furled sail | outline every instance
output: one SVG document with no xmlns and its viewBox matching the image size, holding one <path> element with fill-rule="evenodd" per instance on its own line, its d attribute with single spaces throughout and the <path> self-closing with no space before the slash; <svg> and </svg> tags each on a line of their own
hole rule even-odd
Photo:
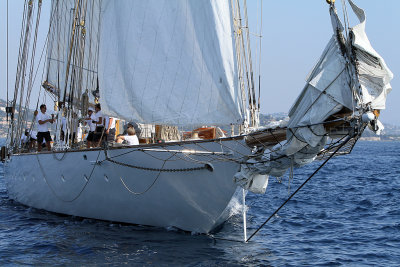
<svg viewBox="0 0 400 267">
<path fill-rule="evenodd" d="M 244 114 L 241 97 L 237 83 L 237 76 L 230 2 L 215 0 L 205 1 L 191 0 L 187 1 L 151 0 L 121 0 L 117 1 L 103 1 L 101 17 L 99 70 L 100 100 L 104 112 L 117 117 L 138 122 L 175 125 L 227 125 L 233 123 L 242 123 Z"/>
<path fill-rule="evenodd" d="M 350 30 L 350 36 L 346 44 L 342 34 L 344 29 L 335 10 L 332 5 L 330 11 L 334 34 L 325 49 L 322 55 L 307 79 L 306 85 L 289 112 L 290 119 L 287 128 L 287 140 L 270 149 L 265 149 L 262 155 L 247 162 L 235 176 L 236 181 L 244 188 L 257 192 L 262 191 L 258 188 L 253 188 L 253 179 L 260 174 L 281 177 L 291 167 L 300 167 L 313 161 L 326 144 L 328 137 L 334 138 L 324 126 L 324 122 L 332 115 L 344 110 L 363 113 L 374 109 L 384 109 L 386 97 L 391 88 L 389 83 L 393 76 L 383 60 L 371 46 L 365 33 L 365 16 L 364 11 L 356 6 L 353 2 L 349 0 L 350 5 L 360 20 L 360 24 Z M 349 58 L 348 53 L 351 53 L 353 58 Z"/>
<path fill-rule="evenodd" d="M 360 85 L 362 90 L 362 101 L 364 104 L 371 103 L 371 109 L 385 109 L 386 98 L 391 89 L 390 81 L 393 79 L 393 74 L 387 66 L 382 58 L 372 47 L 365 31 L 366 18 L 364 10 L 358 7 L 350 0 L 349 1 L 350 5 L 360 21 L 361 23 L 352 28 L 351 35 L 352 39 L 352 43 L 357 60 L 357 67 Z"/>
</svg>

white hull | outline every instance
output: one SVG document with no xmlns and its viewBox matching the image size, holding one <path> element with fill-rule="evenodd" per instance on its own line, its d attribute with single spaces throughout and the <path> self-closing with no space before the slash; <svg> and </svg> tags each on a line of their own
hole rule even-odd
<svg viewBox="0 0 400 267">
<path fill-rule="evenodd" d="M 229 214 L 226 209 L 237 187 L 232 177 L 239 169 L 239 165 L 234 161 L 249 153 L 249 149 L 245 146 L 243 140 L 223 139 L 222 143 L 214 141 L 141 146 L 126 148 L 117 148 L 108 150 L 108 156 L 118 162 L 136 166 L 124 166 L 105 160 L 105 153 L 101 150 L 85 150 L 63 153 L 20 154 L 12 156 L 5 164 L 7 189 L 10 197 L 20 203 L 40 209 L 71 215 L 120 222 L 165 227 L 176 227 L 183 230 L 207 233 L 226 220 Z M 204 167 L 206 162 L 213 167 L 212 171 L 207 169 L 178 171 L 187 168 Z M 153 168 L 162 170 L 145 170 L 137 167 Z M 198 152 L 182 153 L 183 149 Z M 220 153 L 212 156 L 208 151 Z M 168 173 L 167 169 L 179 169 Z M 102 163 L 96 164 L 96 160 Z"/>
</svg>

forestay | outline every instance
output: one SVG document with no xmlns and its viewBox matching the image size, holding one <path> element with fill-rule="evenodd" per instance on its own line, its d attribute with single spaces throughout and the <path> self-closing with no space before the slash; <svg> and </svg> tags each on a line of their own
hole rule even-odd
<svg viewBox="0 0 400 267">
<path fill-rule="evenodd" d="M 191 0 L 187 1 L 151 0 L 147 1 L 137 0 L 102 1 L 99 68 L 100 100 L 105 113 L 124 119 L 147 123 L 177 125 L 225 125 L 243 122 L 243 110 L 241 98 L 237 84 L 237 76 L 230 2 L 215 0 L 205 1 Z"/>
</svg>

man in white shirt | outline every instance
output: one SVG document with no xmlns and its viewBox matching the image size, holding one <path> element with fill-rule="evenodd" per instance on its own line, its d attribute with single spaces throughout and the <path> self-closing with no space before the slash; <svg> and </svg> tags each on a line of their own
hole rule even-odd
<svg viewBox="0 0 400 267">
<path fill-rule="evenodd" d="M 103 130 L 104 132 L 104 120 L 103 115 L 101 111 L 101 106 L 100 104 L 96 104 L 95 107 L 95 120 L 93 120 L 93 123 L 95 123 L 96 127 L 94 138 L 94 142 L 96 143 L 96 146 L 99 146 L 101 143 L 102 136 L 104 135 Z"/>
<path fill-rule="evenodd" d="M 29 138 L 29 131 L 27 130 L 26 129 L 24 133 L 21 137 L 21 144 L 20 144 L 22 148 L 28 148 Z"/>
<path fill-rule="evenodd" d="M 52 140 L 50 135 L 49 128 L 50 123 L 54 123 L 54 116 L 51 116 L 45 113 L 47 109 L 45 104 L 40 105 L 40 111 L 37 116 L 37 120 L 38 124 L 37 128 L 38 132 L 37 134 L 38 148 L 38 152 L 40 152 L 42 147 L 41 146 L 43 139 L 46 141 L 46 146 L 49 152 L 51 150 L 51 146 L 50 143 Z"/>
<path fill-rule="evenodd" d="M 107 142 L 111 142 L 115 140 L 115 136 L 116 130 L 115 126 L 116 124 L 116 118 L 112 117 L 105 116 L 105 127 L 106 131 L 105 132 L 106 140 Z"/>
<path fill-rule="evenodd" d="M 87 139 L 87 148 L 93 147 L 92 146 L 94 140 L 94 136 L 96 127 L 96 124 L 92 122 L 95 121 L 94 109 L 90 107 L 89 106 L 88 112 L 88 116 L 89 117 L 85 118 L 85 122 L 89 127 L 89 131 L 86 141 Z"/>
</svg>

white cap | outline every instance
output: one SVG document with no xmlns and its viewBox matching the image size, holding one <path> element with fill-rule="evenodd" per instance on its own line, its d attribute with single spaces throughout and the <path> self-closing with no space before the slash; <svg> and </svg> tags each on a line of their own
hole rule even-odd
<svg viewBox="0 0 400 267">
<path fill-rule="evenodd" d="M 91 106 L 90 108 L 89 106 L 88 111 L 94 111 L 94 110 Z"/>
</svg>

